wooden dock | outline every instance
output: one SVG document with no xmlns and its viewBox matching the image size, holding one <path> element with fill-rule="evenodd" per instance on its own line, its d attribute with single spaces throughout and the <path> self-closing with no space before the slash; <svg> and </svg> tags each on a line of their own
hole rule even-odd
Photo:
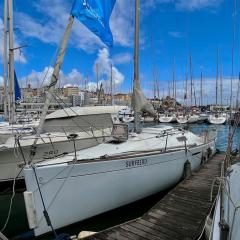
<svg viewBox="0 0 240 240">
<path fill-rule="evenodd" d="M 206 217 L 208 215 L 213 203 L 210 200 L 210 196 L 212 183 L 215 177 L 220 176 L 221 165 L 221 161 L 224 157 L 224 154 L 216 154 L 215 156 L 202 166 L 200 170 L 192 175 L 189 179 L 186 179 L 179 184 L 172 190 L 151 209 L 141 217 L 108 229 L 91 236 L 83 239 L 94 240 L 128 240 L 126 239 L 135 240 L 196 240 L 200 235 L 204 226 Z M 217 193 L 217 186 L 213 192 L 213 200 Z"/>
</svg>

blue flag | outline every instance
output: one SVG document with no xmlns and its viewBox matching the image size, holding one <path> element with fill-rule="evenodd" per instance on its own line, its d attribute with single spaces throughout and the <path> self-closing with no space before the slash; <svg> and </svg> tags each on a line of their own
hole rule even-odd
<svg viewBox="0 0 240 240">
<path fill-rule="evenodd" d="M 110 47 L 113 45 L 113 37 L 110 29 L 109 22 L 110 17 L 115 4 L 116 0 L 75 0 L 71 12 L 71 14 L 84 24 L 87 28 L 98 36 L 101 40 L 105 44 Z"/>
<path fill-rule="evenodd" d="M 15 92 L 15 101 L 20 101 L 21 99 L 21 92 L 17 78 L 16 73 L 14 70 L 14 86 L 15 90 L 14 88 Z"/>
</svg>

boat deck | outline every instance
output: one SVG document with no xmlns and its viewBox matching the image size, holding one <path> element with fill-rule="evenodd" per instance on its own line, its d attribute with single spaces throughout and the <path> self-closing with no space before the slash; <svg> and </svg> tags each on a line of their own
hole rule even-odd
<svg viewBox="0 0 240 240">
<path fill-rule="evenodd" d="M 189 179 L 186 179 L 179 184 L 172 190 L 151 209 L 141 217 L 105 230 L 84 239 L 99 240 L 125 240 L 129 239 L 136 240 L 145 240 L 143 239 L 152 240 L 189 240 L 198 239 L 202 232 L 205 222 L 206 216 L 208 215 L 213 203 L 210 199 L 211 188 L 214 178 L 220 176 L 221 166 L 221 161 L 224 157 L 224 154 L 216 154 L 214 157 L 204 164 L 198 172 L 193 174 Z M 218 189 L 216 185 L 213 192 L 213 199 L 215 199 Z"/>
</svg>

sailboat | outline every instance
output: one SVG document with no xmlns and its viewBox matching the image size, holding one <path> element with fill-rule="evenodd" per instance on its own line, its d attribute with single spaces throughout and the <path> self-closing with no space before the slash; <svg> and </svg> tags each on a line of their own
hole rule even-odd
<svg viewBox="0 0 240 240">
<path fill-rule="evenodd" d="M 215 152 L 215 140 L 201 137 L 187 131 L 164 126 L 157 128 L 146 128 L 140 129 L 138 122 L 140 110 L 144 110 L 154 114 L 153 107 L 146 100 L 140 88 L 139 75 L 139 16 L 140 0 L 135 0 L 135 26 L 133 104 L 135 117 L 134 122 L 134 132 L 130 132 L 127 125 L 123 124 L 114 125 L 110 141 L 84 150 L 74 152 L 65 156 L 35 164 L 31 163 L 24 168 L 24 173 L 27 190 L 24 194 L 25 204 L 30 228 L 34 230 L 35 237 L 50 231 L 91 217 L 138 200 L 173 186 L 183 177 L 184 165 L 188 160 L 192 170 L 197 170 L 200 166 L 202 161 Z M 76 1 L 69 19 L 67 29 L 64 35 L 60 52 L 64 53 L 67 41 L 74 18 L 84 19 L 85 8 L 82 1 Z M 115 1 L 102 1 L 103 9 L 108 9 L 110 17 Z M 92 11 L 92 21 L 98 21 L 100 16 L 96 17 L 95 9 L 89 4 L 87 9 Z M 61 63 L 57 59 L 57 70 Z M 78 10 L 82 10 L 80 15 Z"/>
<path fill-rule="evenodd" d="M 18 121 L 16 113 L 16 102 L 21 100 L 21 92 L 14 67 L 14 52 L 15 48 L 14 48 L 13 25 L 13 21 L 12 0 L 8 1 L 4 0 L 4 44 L 3 48 L 4 54 L 4 91 L 3 95 L 4 103 L 4 112 L 5 122 L 0 123 L 0 143 L 4 143 L 9 137 L 19 133 L 28 135 L 34 132 L 34 127 L 38 126 L 39 121 L 24 122 Z M 10 121 L 6 121 L 7 118 Z"/>
<path fill-rule="evenodd" d="M 162 123 L 175 123 L 177 121 L 176 116 L 174 113 L 165 113 L 165 114 L 159 117 L 159 122 Z"/>
<path fill-rule="evenodd" d="M 239 189 L 240 175 L 240 163 L 238 162 L 227 169 L 226 176 L 225 178 L 222 178 L 222 193 L 219 193 L 217 197 L 216 206 L 213 217 L 213 219 L 208 218 L 209 225 L 210 231 L 209 239 L 214 240 L 218 240 L 223 239 L 222 236 L 226 236 L 226 238 L 224 239 L 239 240 L 240 236 L 240 213 L 239 209 L 240 203 L 240 193 Z"/>
<path fill-rule="evenodd" d="M 11 182 L 17 175 L 19 180 L 23 178 L 23 174 L 18 175 L 25 162 L 32 161 L 36 162 L 54 158 L 60 156 L 79 150 L 95 146 L 103 142 L 108 140 L 111 134 L 113 123 L 119 123 L 118 112 L 127 107 L 124 106 L 96 106 L 92 107 L 76 107 L 61 109 L 47 115 L 42 134 L 38 136 L 38 140 L 33 157 L 30 153 L 36 137 L 33 135 L 25 136 L 27 135 L 13 137 L 9 137 L 5 143 L 0 145 L 0 185 L 3 181 L 5 186 L 7 182 Z M 21 148 L 22 154 L 16 149 L 19 145 Z M 74 133 L 75 138 L 71 139 Z M 75 148 L 73 144 L 73 140 L 75 144 Z"/>
<path fill-rule="evenodd" d="M 218 85 L 219 67 L 219 49 L 217 49 L 217 63 L 216 80 L 216 108 L 215 113 L 211 114 L 208 119 L 208 122 L 211 124 L 219 125 L 224 124 L 227 122 L 228 118 L 227 114 L 222 112 L 218 110 Z M 221 87 L 221 102 L 222 100 L 222 86 Z M 221 71 L 221 82 L 222 80 L 222 69 Z M 222 83 L 220 84 L 222 85 Z"/>
<path fill-rule="evenodd" d="M 21 117 L 14 121 L 16 115 L 14 110 L 10 112 L 9 122 L 0 122 L 0 129 L 0 188 L 5 186 L 13 181 L 17 176 L 17 180 L 23 179 L 23 175 L 21 169 L 25 162 L 31 161 L 36 162 L 54 158 L 58 156 L 65 155 L 76 150 L 80 150 L 85 148 L 94 146 L 107 140 L 111 133 L 113 123 L 118 123 L 118 112 L 126 106 L 98 106 L 96 107 L 75 107 L 58 110 L 46 116 L 46 120 L 43 126 L 42 134 L 37 134 L 37 143 L 35 143 L 35 130 L 39 124 L 39 120 L 33 121 L 27 117 L 25 118 Z M 5 1 L 5 12 L 4 17 L 8 18 L 9 24 L 5 23 L 5 28 L 8 24 L 11 29 L 13 16 L 12 5 L 12 0 Z M 15 101 L 21 100 L 21 93 L 15 71 L 14 73 L 14 100 L 11 104 L 15 106 Z M 9 33 L 9 39 L 13 39 L 12 30 Z M 16 148 L 21 145 L 22 155 Z M 5 47 L 5 56 L 7 57 L 7 50 Z M 14 68 L 12 60 L 9 64 Z M 9 106 L 10 104 L 6 102 L 4 106 Z M 6 72 L 6 79 L 10 73 Z M 4 35 L 7 41 L 6 33 L 7 29 Z M 8 112 L 6 108 L 6 116 L 8 116 Z M 74 134 L 75 138 L 73 139 L 71 134 Z M 75 147 L 72 145 L 74 140 Z M 9 59 L 13 58 L 12 54 Z"/>
<path fill-rule="evenodd" d="M 240 175 L 240 160 L 239 155 L 233 157 L 232 150 L 232 145 L 233 139 L 239 124 L 239 119 L 235 120 L 233 125 L 230 129 L 228 141 L 228 145 L 225 158 L 222 163 L 221 176 L 216 179 L 220 184 L 219 185 L 218 194 L 215 200 L 215 208 L 209 215 L 206 220 L 206 225 L 205 232 L 208 239 L 213 240 L 227 239 L 236 240 L 240 239 L 240 193 L 239 189 Z"/>
<path fill-rule="evenodd" d="M 182 113 L 178 114 L 177 114 L 176 118 L 177 122 L 181 124 L 185 124 L 188 123 L 188 116 L 186 114 Z"/>
<path fill-rule="evenodd" d="M 180 124 L 184 124 L 188 123 L 187 105 L 188 91 L 188 71 L 186 68 L 186 76 L 185 87 L 184 98 L 183 96 L 184 100 L 184 105 L 182 110 L 179 114 L 178 112 L 176 118 L 178 123 Z"/>
</svg>

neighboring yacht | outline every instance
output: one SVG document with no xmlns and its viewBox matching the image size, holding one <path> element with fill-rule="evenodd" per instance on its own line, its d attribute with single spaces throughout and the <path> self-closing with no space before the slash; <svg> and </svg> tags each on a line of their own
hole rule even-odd
<svg viewBox="0 0 240 240">
<path fill-rule="evenodd" d="M 236 163 L 227 169 L 226 176 L 221 179 L 222 188 L 222 196 L 220 190 L 217 197 L 216 206 L 213 217 L 214 219 L 208 218 L 207 222 L 209 223 L 210 231 L 210 235 L 208 239 L 213 240 L 229 239 L 234 240 L 239 240 L 240 238 L 240 193 L 239 189 L 240 177 L 240 163 Z M 223 235 L 227 238 L 222 238 Z"/>
<path fill-rule="evenodd" d="M 5 181 L 12 181 L 18 174 L 25 161 L 28 162 L 32 160 L 35 162 L 41 161 L 68 154 L 75 150 L 79 150 L 94 146 L 108 140 L 111 134 L 113 123 L 119 123 L 118 116 L 118 112 L 125 108 L 125 106 L 96 106 L 92 107 L 75 107 L 58 110 L 48 115 L 47 115 L 42 134 L 38 138 L 38 140 L 33 157 L 30 153 L 36 137 L 32 135 L 26 136 L 26 134 L 21 137 L 22 129 L 15 133 L 17 137 L 12 137 L 8 136 L 8 140 L 4 144 L 0 144 L 0 182 Z M 21 146 L 22 155 L 16 147 Z M 74 150 L 73 141 L 75 142 L 75 148 Z M 22 178 L 22 173 L 18 178 Z M 29 133 L 32 133 L 30 128 Z"/>
<path fill-rule="evenodd" d="M 181 124 L 185 124 L 188 123 L 188 116 L 185 114 L 178 114 L 176 117 L 177 122 Z"/>
<path fill-rule="evenodd" d="M 221 113 L 215 113 L 217 114 L 213 114 L 209 116 L 208 121 L 210 124 L 214 124 L 218 125 L 225 124 L 227 121 L 227 114 Z"/>
<path fill-rule="evenodd" d="M 195 114 L 190 114 L 188 118 L 188 122 L 189 124 L 193 123 L 197 123 L 201 120 L 199 115 Z"/>
<path fill-rule="evenodd" d="M 175 123 L 177 121 L 176 116 L 176 115 L 171 113 L 167 113 L 159 117 L 159 122 L 162 123 Z"/>
</svg>

